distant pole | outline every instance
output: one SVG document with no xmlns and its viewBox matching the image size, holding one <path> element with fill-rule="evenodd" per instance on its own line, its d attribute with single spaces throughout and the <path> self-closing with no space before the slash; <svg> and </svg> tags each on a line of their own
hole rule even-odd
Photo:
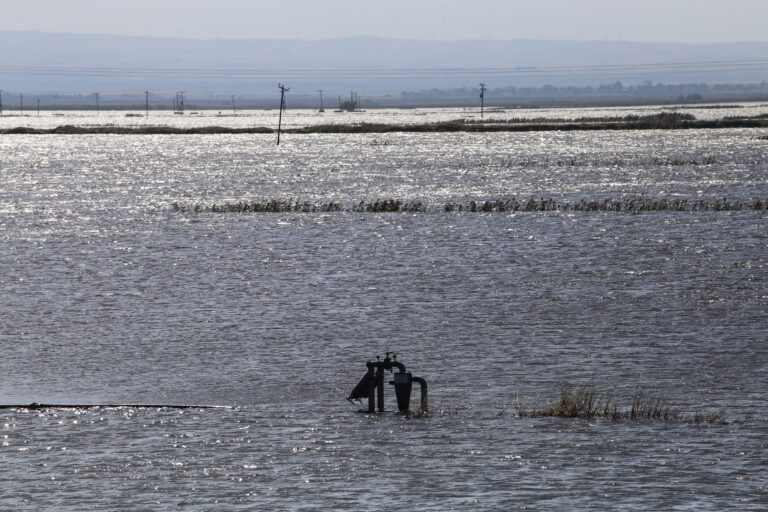
<svg viewBox="0 0 768 512">
<path fill-rule="evenodd" d="M 320 98 L 320 108 L 319 112 L 324 112 L 323 101 L 323 90 L 319 90 Z"/>
<path fill-rule="evenodd" d="M 145 107 L 146 117 L 150 116 L 149 115 L 149 91 L 145 91 Z"/>
<path fill-rule="evenodd" d="M 236 115 L 235 97 L 235 96 L 236 95 L 233 95 L 231 96 L 232 102 L 233 115 Z"/>
<path fill-rule="evenodd" d="M 95 94 L 96 104 L 97 117 L 100 113 L 99 96 L 99 93 L 97 92 L 93 94 Z"/>
<path fill-rule="evenodd" d="M 3 91 L 1 89 L 0 92 L 0 115 L 4 114 L 3 113 L 2 96 Z"/>
<path fill-rule="evenodd" d="M 484 99 L 485 93 L 487 89 L 485 83 L 480 83 L 480 89 L 481 109 L 481 117 L 483 117 L 484 113 Z"/>
<path fill-rule="evenodd" d="M 280 105 L 279 120 L 277 140 L 277 145 L 281 144 L 280 143 L 281 128 L 282 114 L 283 110 L 285 107 L 285 93 L 290 90 L 282 84 L 277 84 L 281 92 L 281 100 Z"/>
<path fill-rule="evenodd" d="M 23 93 L 20 93 L 20 115 L 24 116 L 23 115 Z"/>
<path fill-rule="evenodd" d="M 38 118 L 40 115 L 40 100 L 38 97 L 37 102 L 37 112 Z"/>
</svg>

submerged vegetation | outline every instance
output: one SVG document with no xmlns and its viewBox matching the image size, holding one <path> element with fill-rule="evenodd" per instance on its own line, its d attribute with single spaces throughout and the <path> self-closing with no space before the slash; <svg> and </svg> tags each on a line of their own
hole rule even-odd
<svg viewBox="0 0 768 512">
<path fill-rule="evenodd" d="M 696 212 L 719 211 L 768 211 L 768 199 L 739 200 L 724 198 L 695 199 L 681 198 L 657 198 L 646 196 L 616 198 L 582 199 L 573 201 L 531 197 L 527 199 L 510 198 L 481 201 L 451 202 L 431 206 L 425 202 L 394 199 L 382 199 L 345 204 L 340 202 L 313 202 L 290 199 L 252 200 L 206 204 L 176 202 L 171 205 L 172 211 L 188 213 L 292 213 L 355 212 L 386 213 L 435 213 L 439 212 L 454 213 L 458 212 L 481 213 L 548 212 L 625 212 L 630 213 L 653 212 Z"/>
<path fill-rule="evenodd" d="M 508 132 L 630 130 L 689 129 L 744 128 L 768 128 L 768 116 L 731 116 L 715 120 L 700 120 L 688 113 L 671 111 L 640 116 L 634 114 L 625 116 L 605 117 L 582 117 L 574 119 L 546 118 L 510 118 L 464 119 L 416 124 L 357 123 L 347 124 L 322 124 L 281 130 L 284 134 L 368 134 L 402 132 L 414 133 L 453 132 Z M 275 134 L 277 129 L 267 127 L 232 128 L 217 126 L 186 128 L 163 126 L 118 126 L 114 125 L 92 126 L 64 125 L 48 129 L 21 127 L 0 130 L 0 134 L 65 134 L 170 135 L 229 134 Z"/>
</svg>

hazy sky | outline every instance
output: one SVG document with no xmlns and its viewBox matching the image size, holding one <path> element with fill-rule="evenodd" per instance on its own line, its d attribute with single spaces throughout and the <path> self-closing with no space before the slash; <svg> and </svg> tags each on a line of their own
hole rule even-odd
<svg viewBox="0 0 768 512">
<path fill-rule="evenodd" d="M 0 30 L 39 30 L 53 32 L 88 32 L 211 39 L 282 38 L 320 39 L 361 35 L 402 38 L 437 39 L 555 39 L 702 42 L 768 41 L 768 0 L 24 0 L 0 0 Z"/>
</svg>

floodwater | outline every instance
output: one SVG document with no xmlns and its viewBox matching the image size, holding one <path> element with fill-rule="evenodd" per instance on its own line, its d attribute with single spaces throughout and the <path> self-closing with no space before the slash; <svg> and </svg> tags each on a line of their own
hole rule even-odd
<svg viewBox="0 0 768 512">
<path fill-rule="evenodd" d="M 0 510 L 380 510 L 765 510 L 768 506 L 768 349 L 768 234 L 765 211 L 445 213 L 436 208 L 427 213 L 197 213 L 173 211 L 173 202 L 207 205 L 228 201 L 283 199 L 348 202 L 393 198 L 439 205 L 452 201 L 539 197 L 574 199 L 636 197 L 749 200 L 768 198 L 768 144 L 760 130 L 459 134 L 289 135 L 278 148 L 272 135 L 158 136 L 2 136 L 0 144 L 0 404 L 46 403 L 231 405 L 230 409 L 105 408 L 0 411 Z M 627 406 L 637 388 L 661 391 L 686 414 L 724 411 L 728 424 L 518 418 L 518 408 L 540 408 L 558 396 L 563 383 L 593 384 Z M 365 371 L 365 361 L 393 350 L 409 370 L 429 381 L 431 416 L 365 415 L 345 399 Z M 387 406 L 395 408 L 393 392 L 387 388 Z"/>
<path fill-rule="evenodd" d="M 39 112 L 33 109 L 13 110 L 7 104 L 4 114 L 0 116 L 0 129 L 22 127 L 49 129 L 64 125 L 84 127 L 114 126 L 139 128 L 150 126 L 169 126 L 177 128 L 195 128 L 213 126 L 241 129 L 259 127 L 277 128 L 279 109 L 251 110 L 234 110 L 225 106 L 220 110 L 186 110 L 181 115 L 168 110 L 151 110 L 147 112 L 140 109 L 131 112 L 108 110 L 97 113 L 93 111 L 59 111 L 44 109 Z M 768 103 L 756 103 L 611 107 L 595 108 L 488 108 L 481 119 L 492 121 L 524 121 L 593 119 L 652 115 L 674 111 L 692 115 L 699 120 L 721 120 L 727 117 L 750 117 L 768 115 Z M 316 110 L 298 109 L 288 109 L 282 114 L 282 127 L 293 128 L 326 124 L 380 123 L 402 125 L 461 120 L 481 121 L 480 107 L 462 108 L 371 109 L 357 112 L 335 112 L 332 107 L 321 113 Z"/>
</svg>

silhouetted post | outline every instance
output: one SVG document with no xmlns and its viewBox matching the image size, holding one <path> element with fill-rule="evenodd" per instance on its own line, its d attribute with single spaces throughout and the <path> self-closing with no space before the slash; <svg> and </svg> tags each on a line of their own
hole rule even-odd
<svg viewBox="0 0 768 512">
<path fill-rule="evenodd" d="M 319 90 L 320 98 L 320 108 L 319 112 L 324 112 L 323 101 L 323 90 Z"/>
<path fill-rule="evenodd" d="M 282 113 L 285 106 L 285 93 L 290 90 L 282 84 L 277 84 L 281 92 L 281 98 L 279 116 L 279 120 L 277 140 L 277 145 L 281 144 L 280 143 L 281 127 Z"/>
<path fill-rule="evenodd" d="M 184 114 L 184 91 L 181 91 L 177 92 L 176 97 L 174 104 L 175 112 L 177 114 Z"/>
<path fill-rule="evenodd" d="M 236 95 L 233 95 L 231 96 L 232 102 L 233 115 L 236 115 L 235 97 L 235 96 Z"/>
<path fill-rule="evenodd" d="M 97 92 L 95 93 L 94 93 L 96 101 L 96 105 L 97 117 L 100 113 L 99 96 L 99 93 Z"/>
<path fill-rule="evenodd" d="M 484 97 L 486 90 L 486 84 L 484 83 L 480 83 L 480 89 L 481 109 L 481 117 L 483 117 L 484 113 Z"/>
<path fill-rule="evenodd" d="M 4 114 L 3 113 L 2 96 L 3 91 L 1 89 L 0 92 L 0 115 Z"/>
<path fill-rule="evenodd" d="M 23 93 L 20 93 L 20 115 L 23 116 Z"/>
<path fill-rule="evenodd" d="M 38 118 L 40 115 L 40 100 L 38 97 L 37 102 L 37 112 Z"/>
<path fill-rule="evenodd" d="M 146 117 L 150 116 L 149 115 L 149 91 L 145 91 L 145 107 Z"/>
</svg>

